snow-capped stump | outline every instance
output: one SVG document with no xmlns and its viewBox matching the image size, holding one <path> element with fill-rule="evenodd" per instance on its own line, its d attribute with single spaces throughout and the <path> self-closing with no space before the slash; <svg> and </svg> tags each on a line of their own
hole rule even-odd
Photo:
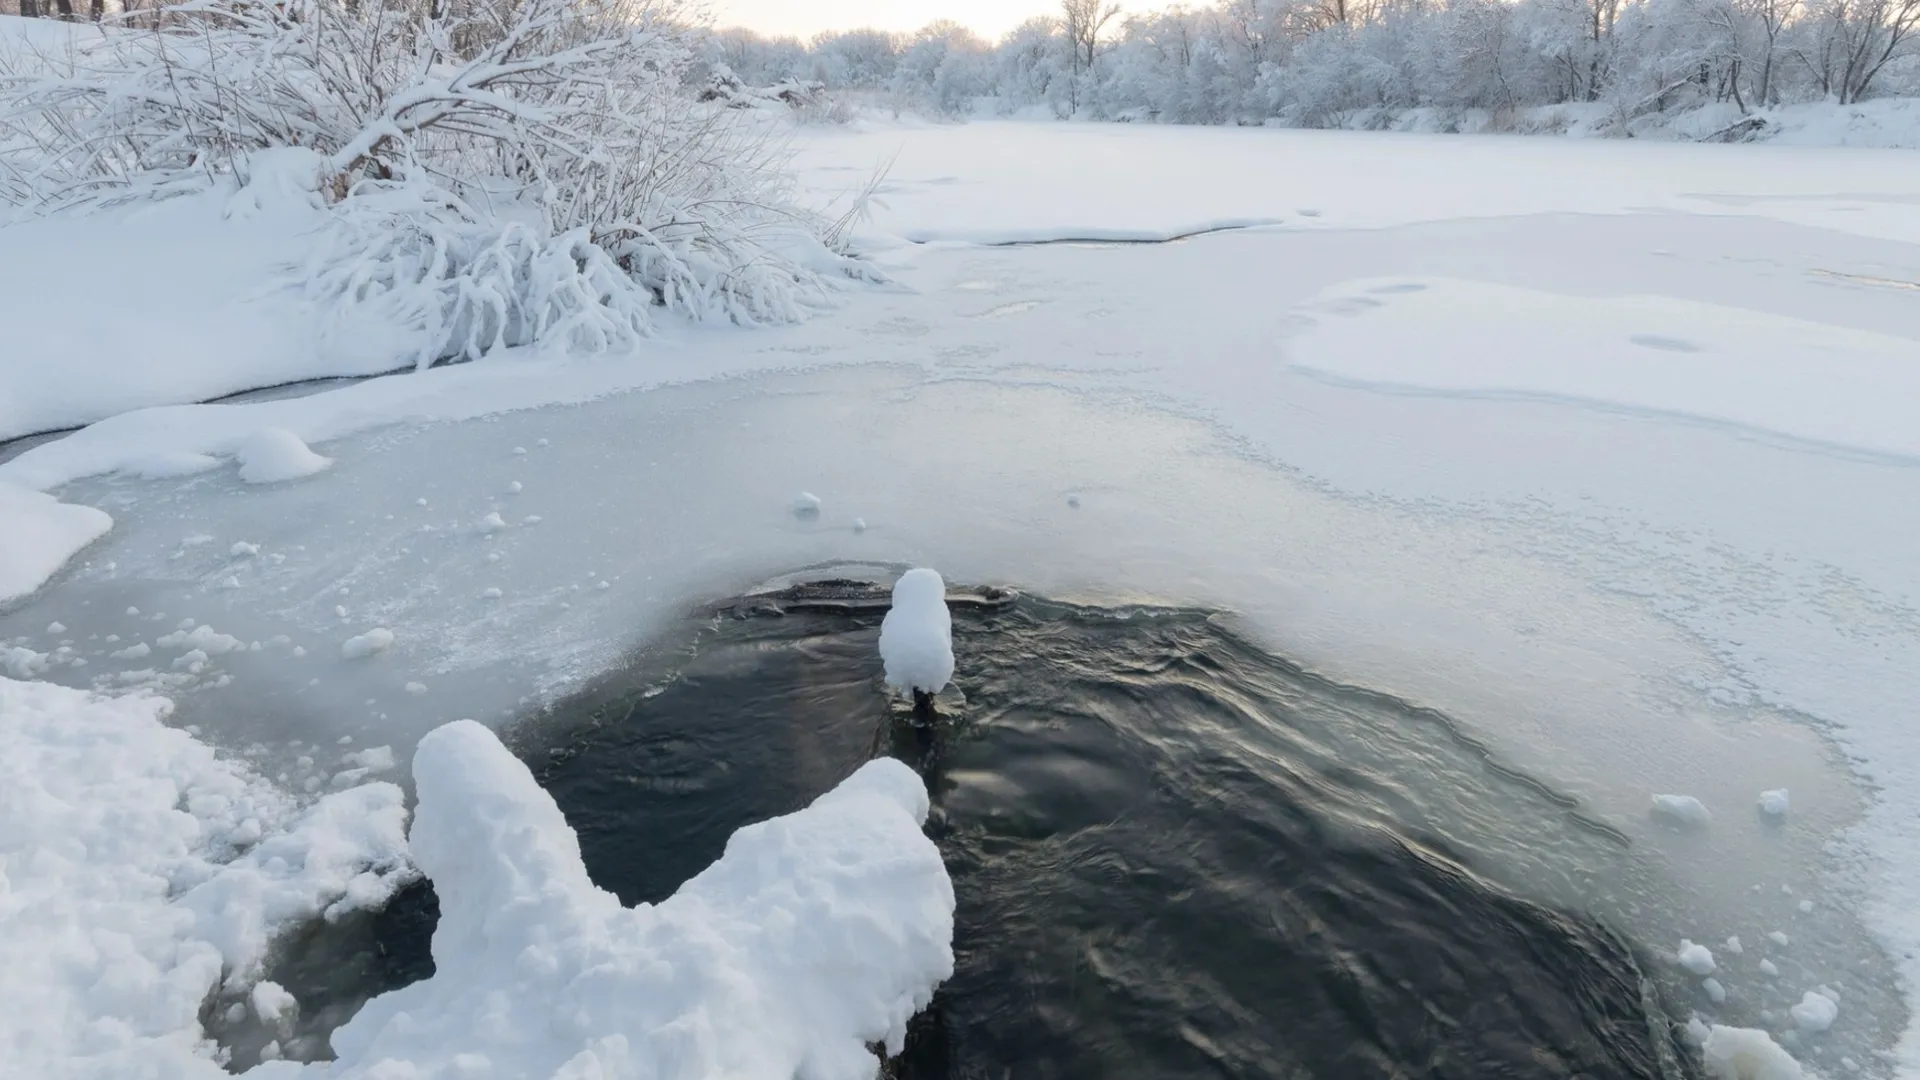
<svg viewBox="0 0 1920 1080">
<path fill-rule="evenodd" d="M 1697 976 L 1707 976 L 1713 973 L 1717 966 L 1710 949 L 1687 939 L 1682 939 L 1676 954 L 1676 962 L 1686 970 Z"/>
<path fill-rule="evenodd" d="M 920 568 L 907 571 L 893 586 L 890 609 L 883 620 L 879 643 L 887 684 L 895 690 L 914 695 L 916 711 L 931 711 L 932 697 L 946 687 L 954 671 L 950 613 L 946 605 L 944 581 L 935 570 Z"/>
<path fill-rule="evenodd" d="M 307 477 L 329 468 L 333 460 L 313 452 L 295 433 L 282 428 L 265 428 L 254 433 L 243 442 L 238 451 L 241 480 L 250 483 L 271 483 Z"/>
<path fill-rule="evenodd" d="M 791 506 L 792 511 L 795 516 L 802 519 L 808 519 L 817 518 L 821 512 L 822 500 L 817 496 L 809 492 L 801 491 L 794 496 Z"/>
<path fill-rule="evenodd" d="M 1758 809 L 1769 818 L 1782 818 L 1787 814 L 1789 807 L 1789 796 L 1786 788 L 1768 790 L 1761 792 L 1758 799 Z"/>
<path fill-rule="evenodd" d="M 341 646 L 342 659 L 353 660 L 368 657 L 390 648 L 395 639 L 393 633 L 385 628 L 375 628 L 364 633 L 347 639 Z"/>
<path fill-rule="evenodd" d="M 1657 794 L 1652 796 L 1652 813 L 1657 817 L 1686 828 L 1697 828 L 1707 824 L 1711 816 L 1704 804 L 1692 795 Z"/>
<path fill-rule="evenodd" d="M 1827 1031 L 1836 1020 L 1838 1013 L 1838 1004 L 1833 998 L 1815 991 L 1806 991 L 1800 1002 L 1789 1009 L 1789 1013 L 1801 1032 L 1816 1033 Z"/>
</svg>

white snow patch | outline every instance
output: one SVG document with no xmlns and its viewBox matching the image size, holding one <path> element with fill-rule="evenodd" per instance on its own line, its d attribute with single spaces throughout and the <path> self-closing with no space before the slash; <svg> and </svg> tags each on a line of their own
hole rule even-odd
<svg viewBox="0 0 1920 1080">
<path fill-rule="evenodd" d="M 306 477 L 327 469 L 332 463 L 330 459 L 313 452 L 299 436 L 284 428 L 266 428 L 253 433 L 238 449 L 241 479 L 250 483 L 273 483 Z"/>
<path fill-rule="evenodd" d="M 666 1080 L 727 1076 L 765 1080 L 865 1078 L 875 1074 L 871 1042 L 899 1051 L 908 1021 L 952 970 L 953 892 L 937 849 L 920 831 L 929 805 L 920 777 L 896 760 L 874 760 L 805 810 L 736 831 L 720 860 L 659 904 L 627 908 L 589 880 L 576 837 L 550 796 L 484 726 L 461 720 L 437 729 L 419 743 L 413 765 L 419 804 L 409 842 L 441 900 L 441 917 L 433 937 L 434 976 L 371 1000 L 331 1037 L 338 1061 L 285 1072 L 347 1080 L 391 1076 L 642 1076 Z"/>
<path fill-rule="evenodd" d="M 34 592 L 63 567 L 68 559 L 112 528 L 112 517 L 98 509 L 62 503 L 50 496 L 0 480 L 0 540 L 0 604 Z"/>
<path fill-rule="evenodd" d="M 938 694 L 952 678 L 955 664 L 952 649 L 951 616 L 945 602 L 945 584 L 935 570 L 920 568 L 907 571 L 893 586 L 890 609 L 883 620 L 879 641 L 887 684 L 902 693 L 917 691 Z"/>
<path fill-rule="evenodd" d="M 376 628 L 350 638 L 342 643 L 341 654 L 343 659 L 351 660 L 364 658 L 383 651 L 391 647 L 395 639 L 394 633 L 385 628 Z"/>
</svg>

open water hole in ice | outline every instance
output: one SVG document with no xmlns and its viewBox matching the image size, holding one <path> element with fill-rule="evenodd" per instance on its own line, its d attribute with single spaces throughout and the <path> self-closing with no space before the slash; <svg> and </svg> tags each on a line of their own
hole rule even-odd
<svg viewBox="0 0 1920 1080">
<path fill-rule="evenodd" d="M 1872 1070 L 1904 1019 L 1885 962 L 1832 881 L 1827 842 L 1857 814 L 1859 793 L 1815 731 L 1762 708 L 1717 704 L 1694 688 L 1714 683 L 1714 663 L 1688 637 L 1632 599 L 1592 589 L 1520 527 L 1345 495 L 1255 458 L 1218 430 L 1131 394 L 932 378 L 919 368 L 870 366 L 680 386 L 474 421 L 411 424 L 320 445 L 335 466 L 292 485 L 244 486 L 227 469 L 180 481 L 92 480 L 68 486 L 65 497 L 111 509 L 119 524 L 63 580 L 0 617 L 0 635 L 46 653 L 69 643 L 46 677 L 80 685 L 161 685 L 181 701 L 176 717 L 297 786 L 327 783 L 343 752 L 391 742 L 402 766 L 420 732 L 463 715 L 504 726 L 627 664 L 635 645 L 672 638 L 677 617 L 702 599 L 734 593 L 778 568 L 846 558 L 935 565 L 957 580 L 997 581 L 1111 608 L 1140 600 L 1235 613 L 1244 639 L 1342 679 L 1441 707 L 1501 755 L 1631 838 L 1634 874 L 1602 874 L 1590 894 L 1547 872 L 1511 845 L 1475 836 L 1455 841 L 1481 876 L 1531 899 L 1600 918 L 1653 952 L 1738 933 L 1749 946 L 1743 958 L 1721 957 L 1730 998 L 1713 1016 L 1758 1025 L 1819 983 L 1844 987 L 1844 1022 L 1806 1050 L 1820 1063 L 1846 1052 Z M 157 641 L 188 618 L 263 648 L 212 656 L 195 672 Z M 1717 810 L 1709 830 L 1678 833 L 1647 818 L 1653 791 L 1697 793 Z M 1784 829 L 1765 829 L 1748 811 L 1761 787 L 1791 787 L 1795 808 Z M 396 632 L 394 648 L 371 658 L 343 659 L 341 642 L 378 624 Z M 1489 818 L 1519 838 L 1565 816 L 1515 804 Z M 800 488 L 826 499 L 819 518 L 800 522 L 788 510 Z M 1792 934 L 1791 949 L 1754 948 L 1774 928 Z M 1371 747 L 1357 744 L 1345 768 L 1374 770 Z M 1689 979 L 1676 1006 L 1713 1007 Z M 129 642 L 154 642 L 151 656 L 113 659 Z M 1763 953 L 1783 970 L 1774 981 L 1755 972 Z M 507 529 L 483 528 L 486 514 L 502 513 Z"/>
<path fill-rule="evenodd" d="M 895 1077 L 1307 1077 L 1673 1077 L 1678 1057 L 1660 997 L 1631 944 L 1580 903 L 1617 906 L 1645 893 L 1648 868 L 1625 838 L 1582 821 L 1551 788 L 1496 766 L 1438 716 L 1321 680 L 1261 651 L 1207 612 L 1159 608 L 1096 609 L 1023 598 L 1006 610 L 959 612 L 955 647 L 966 675 L 933 729 L 914 728 L 880 693 L 876 616 L 739 610 L 700 626 L 689 642 L 618 673 L 514 727 L 513 741 L 578 830 L 589 872 L 628 904 L 659 901 L 718 856 L 736 827 L 802 807 L 874 754 L 893 753 L 921 769 L 935 798 L 930 827 L 953 873 L 958 901 L 957 972 L 916 1027 Z M 427 974 L 428 905 L 417 892 L 383 918 L 321 932 L 288 955 L 273 974 L 306 1002 L 346 1001 Z M 1499 882 L 1523 880 L 1534 902 Z"/>
</svg>

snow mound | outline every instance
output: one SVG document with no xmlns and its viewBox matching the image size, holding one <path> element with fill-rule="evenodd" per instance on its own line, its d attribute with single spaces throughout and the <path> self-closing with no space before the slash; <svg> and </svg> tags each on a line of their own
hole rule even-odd
<svg viewBox="0 0 1920 1080">
<path fill-rule="evenodd" d="M 1766 790 L 1760 793 L 1758 800 L 1759 809 L 1770 817 L 1783 817 L 1787 814 L 1789 807 L 1789 797 L 1787 788 Z"/>
<path fill-rule="evenodd" d="M 1802 1080 L 1806 1075 L 1796 1060 L 1782 1048 L 1763 1030 L 1713 1025 L 1703 1041 L 1701 1051 L 1708 1075 L 1716 1080 Z"/>
<path fill-rule="evenodd" d="M 98 509 L 62 503 L 48 495 L 0 481 L 0 520 L 6 523 L 0 530 L 0 604 L 34 592 L 57 572 L 71 556 L 110 530 L 113 518 Z"/>
<path fill-rule="evenodd" d="M 343 659 L 350 660 L 361 659 L 382 652 L 391 647 L 395 639 L 394 633 L 385 628 L 375 628 L 362 634 L 351 637 L 342 643 L 341 654 Z"/>
<path fill-rule="evenodd" d="M 1657 816 L 1686 827 L 1700 827 L 1708 823 L 1711 815 L 1701 801 L 1693 796 L 1669 794 L 1657 794 L 1652 797 L 1652 812 Z"/>
<path fill-rule="evenodd" d="M 887 684 L 902 692 L 918 691 L 937 694 L 949 683 L 954 671 L 950 613 L 946 605 L 944 581 L 935 570 L 921 568 L 907 571 L 894 585 L 889 613 L 884 617 L 879 642 Z"/>
<path fill-rule="evenodd" d="M 1801 1001 L 1788 1010 L 1799 1030 L 1806 1032 L 1824 1032 L 1832 1026 L 1838 1015 L 1838 1004 L 1834 999 L 1820 992 L 1810 991 L 1804 993 Z"/>
<path fill-rule="evenodd" d="M 1684 969 L 1697 976 L 1711 975 L 1716 969 L 1716 963 L 1710 950 L 1705 946 L 1683 939 L 1676 955 L 1676 960 Z"/>
<path fill-rule="evenodd" d="M 952 970 L 953 893 L 938 851 L 920 830 L 930 804 L 920 777 L 896 760 L 872 761 L 805 810 L 738 830 L 720 860 L 660 904 L 627 908 L 590 881 L 576 836 L 553 800 L 488 729 L 470 720 L 437 728 L 420 742 L 414 760 L 418 807 L 410 844 L 440 897 L 441 917 L 433 938 L 434 977 L 373 999 L 331 1037 L 338 1059 L 329 1065 L 264 1067 L 264 1076 L 324 1075 L 335 1080 L 376 1076 L 738 1078 L 742 1080 L 871 1080 L 877 1069 L 870 1042 L 901 1050 L 907 1022 Z"/>
<path fill-rule="evenodd" d="M 314 453 L 297 435 L 283 428 L 265 428 L 254 433 L 242 443 L 238 452 L 241 479 L 250 483 L 271 483 L 306 477 L 324 470 L 332 464 L 331 459 Z"/>
<path fill-rule="evenodd" d="M 405 860 L 403 795 L 397 785 L 374 784 L 329 796 L 303 809 L 292 797 L 182 731 L 163 724 L 172 704 L 155 696 L 104 698 L 55 684 L 0 682 L 0 866 L 0 1031 L 0 1058 L 10 1076 L 223 1078 L 200 1024 L 201 1008 L 219 987 L 241 994 L 255 978 L 273 936 L 292 923 L 382 903 L 413 873 Z"/>
</svg>

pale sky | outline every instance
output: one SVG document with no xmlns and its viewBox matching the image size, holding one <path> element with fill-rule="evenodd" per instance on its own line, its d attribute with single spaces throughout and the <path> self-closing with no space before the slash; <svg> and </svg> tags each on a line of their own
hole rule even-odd
<svg viewBox="0 0 1920 1080">
<path fill-rule="evenodd" d="M 1054 0 L 711 0 L 717 26 L 744 26 L 765 34 L 809 37 L 819 31 L 872 27 L 885 30 L 912 31 L 939 18 L 950 18 L 993 40 L 1034 15 L 1055 13 L 1058 5 Z"/>
</svg>

